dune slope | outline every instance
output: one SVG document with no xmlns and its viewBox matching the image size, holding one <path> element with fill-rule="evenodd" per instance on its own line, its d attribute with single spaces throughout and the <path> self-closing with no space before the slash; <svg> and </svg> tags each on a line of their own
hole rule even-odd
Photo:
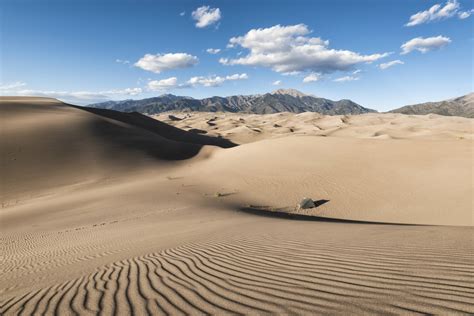
<svg viewBox="0 0 474 316">
<path fill-rule="evenodd" d="M 224 193 L 235 193 L 226 198 L 230 203 L 234 202 L 236 206 L 253 205 L 293 212 L 298 202 L 304 197 L 328 201 L 318 208 L 299 211 L 298 213 L 334 218 L 380 222 L 441 225 L 473 225 L 472 195 L 474 191 L 472 179 L 473 162 L 471 141 L 458 141 L 354 139 L 334 137 L 295 136 L 261 141 L 214 153 L 211 158 L 202 161 L 190 172 L 189 177 L 212 183 L 215 190 Z"/>
<path fill-rule="evenodd" d="M 236 146 L 232 142 L 218 138 L 186 132 L 136 113 L 128 114 L 105 110 L 98 110 L 69 106 L 53 99 L 37 98 L 2 98 L 0 109 L 2 120 L 2 141 L 0 150 L 2 154 L 2 204 L 7 205 L 48 192 L 57 187 L 85 183 L 137 169 L 141 166 L 153 164 L 155 168 L 172 161 L 187 159 L 197 155 L 204 145 L 215 145 L 225 147 Z"/>
</svg>

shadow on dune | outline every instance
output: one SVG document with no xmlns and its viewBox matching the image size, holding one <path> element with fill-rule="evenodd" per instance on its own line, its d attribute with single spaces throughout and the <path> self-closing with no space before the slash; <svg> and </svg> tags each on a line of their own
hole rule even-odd
<svg viewBox="0 0 474 316">
<path fill-rule="evenodd" d="M 321 217 L 316 215 L 312 215 L 300 214 L 288 212 L 288 208 L 280 208 L 276 209 L 268 206 L 260 206 L 251 205 L 247 206 L 238 208 L 238 211 L 254 215 L 265 217 L 279 218 L 302 221 L 328 222 L 339 223 L 365 224 L 384 225 L 391 225 L 414 226 L 434 226 L 432 225 L 413 224 L 399 223 L 380 222 L 357 220 L 341 219 L 337 218 Z M 316 208 L 330 201 L 328 200 L 316 200 L 314 201 Z"/>
<path fill-rule="evenodd" d="M 100 139 L 100 143 L 105 144 L 101 151 L 101 156 L 106 159 L 112 161 L 119 161 L 138 162 L 137 158 L 144 155 L 154 159 L 172 161 L 189 159 L 197 155 L 200 151 L 203 145 L 199 144 L 176 141 L 168 139 L 158 134 L 133 126 L 129 127 L 120 125 L 112 121 L 94 120 L 89 123 L 89 132 L 93 134 L 95 139 Z M 134 153 L 139 156 L 129 156 Z"/>
<path fill-rule="evenodd" d="M 238 145 L 224 138 L 203 135 L 183 130 L 151 118 L 136 112 L 126 113 L 112 110 L 91 108 L 66 104 L 66 105 L 78 110 L 84 111 L 102 119 L 89 121 L 90 132 L 97 138 L 101 138 L 104 143 L 117 148 L 120 147 L 125 149 L 143 153 L 149 157 L 162 160 L 182 160 L 189 159 L 195 156 L 199 153 L 203 146 L 208 145 L 224 148 L 230 148 Z M 120 160 L 126 156 L 126 152 L 104 150 L 101 154 L 115 160 Z"/>
<path fill-rule="evenodd" d="M 147 130 L 170 140 L 201 145 L 211 145 L 223 148 L 231 148 L 239 145 L 224 138 L 204 135 L 183 130 L 146 116 L 137 112 L 126 113 L 112 110 L 73 106 L 78 109 L 104 117 L 118 121 L 140 128 Z"/>
<path fill-rule="evenodd" d="M 207 145 L 229 148 L 237 145 L 226 139 L 198 134 L 182 130 L 137 113 L 124 113 L 108 110 L 102 110 L 70 105 L 51 98 L 0 97 L 0 113 L 2 129 L 0 147 L 3 156 L 1 169 L 2 181 L 7 189 L 5 194 L 11 199 L 49 190 L 55 187 L 88 181 L 108 175 L 117 175 L 117 171 L 133 170 L 149 163 L 178 161 L 192 158 L 199 154 L 202 148 Z"/>
</svg>

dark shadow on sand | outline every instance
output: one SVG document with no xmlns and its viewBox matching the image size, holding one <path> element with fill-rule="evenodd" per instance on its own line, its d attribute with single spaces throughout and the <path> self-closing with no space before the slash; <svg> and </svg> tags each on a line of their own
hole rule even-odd
<svg viewBox="0 0 474 316">
<path fill-rule="evenodd" d="M 221 137 L 215 137 L 199 133 L 186 131 L 181 129 L 157 120 L 137 112 L 121 112 L 113 110 L 92 108 L 77 106 L 72 106 L 78 109 L 82 110 L 104 117 L 115 120 L 144 129 L 159 135 L 162 137 L 175 141 L 201 145 L 211 145 L 223 148 L 229 148 L 237 146 L 239 145 L 231 141 Z"/>
<path fill-rule="evenodd" d="M 238 211 L 259 216 L 265 217 L 280 218 L 292 220 L 303 221 L 325 222 L 338 223 L 365 224 L 378 225 L 385 225 L 408 226 L 438 226 L 436 225 L 411 224 L 401 223 L 377 222 L 372 221 L 354 220 L 334 218 L 325 217 L 321 217 L 316 215 L 310 215 L 288 212 L 288 208 L 279 208 L 275 209 L 268 206 L 260 206 L 251 205 L 247 206 L 238 208 Z M 329 200 L 314 200 L 316 208 L 324 204 L 329 202 Z"/>
<path fill-rule="evenodd" d="M 198 155 L 203 146 L 208 145 L 224 148 L 230 148 L 238 145 L 222 137 L 215 137 L 187 131 L 175 127 L 136 112 L 128 113 L 111 110 L 91 108 L 66 104 L 67 106 L 96 115 L 97 119 L 90 122 L 89 130 L 95 137 L 102 138 L 105 144 L 126 149 L 125 154 L 131 150 L 138 153 L 143 153 L 149 157 L 154 159 L 171 161 L 176 160 L 186 160 Z M 121 157 L 120 151 L 109 152 L 106 149 L 102 154 L 105 156 L 110 155 L 110 158 L 116 160 L 126 159 L 126 157 Z"/>
</svg>

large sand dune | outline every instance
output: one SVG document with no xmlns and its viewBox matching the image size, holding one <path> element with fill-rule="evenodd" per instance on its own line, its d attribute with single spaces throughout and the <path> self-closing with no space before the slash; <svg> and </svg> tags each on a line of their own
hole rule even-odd
<svg viewBox="0 0 474 316">
<path fill-rule="evenodd" d="M 0 314 L 95 314 L 100 310 L 107 314 L 261 314 L 265 313 L 298 314 L 328 313 L 339 314 L 414 314 L 418 313 L 457 314 L 474 313 L 473 174 L 473 120 L 432 116 L 413 117 L 395 114 L 375 114 L 345 117 L 322 117 L 316 114 L 247 116 L 217 114 L 174 114 L 184 120 L 162 120 L 187 130 L 202 129 L 205 135 L 184 131 L 140 115 L 72 107 L 51 99 L 29 98 L 1 98 L 2 177 Z M 321 202 L 318 208 L 296 212 L 294 206 L 305 195 Z M 393 223 L 438 225 L 399 225 Z"/>
</svg>

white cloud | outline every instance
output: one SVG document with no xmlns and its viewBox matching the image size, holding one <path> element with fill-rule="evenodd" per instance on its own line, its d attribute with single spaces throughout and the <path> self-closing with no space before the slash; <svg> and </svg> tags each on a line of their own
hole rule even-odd
<svg viewBox="0 0 474 316">
<path fill-rule="evenodd" d="M 459 19 L 465 19 L 469 17 L 474 13 L 474 9 L 471 9 L 471 10 L 460 12 L 458 14 Z"/>
<path fill-rule="evenodd" d="M 314 82 L 318 81 L 320 79 L 321 75 L 316 73 L 312 73 L 310 74 L 303 79 L 303 83 L 307 83 Z"/>
<path fill-rule="evenodd" d="M 0 85 L 0 91 L 11 90 L 17 89 L 21 87 L 26 86 L 26 83 L 17 81 L 19 82 L 8 83 L 10 84 L 4 84 Z"/>
<path fill-rule="evenodd" d="M 15 95 L 33 96 L 46 97 L 56 98 L 61 100 L 77 102 L 78 103 L 83 103 L 86 101 L 97 101 L 110 99 L 110 97 L 100 92 L 80 91 L 72 91 L 74 92 L 66 91 L 56 91 L 50 90 L 52 91 L 28 90 L 21 90 L 15 91 Z"/>
<path fill-rule="evenodd" d="M 184 11 L 179 13 L 180 16 L 184 16 L 186 12 Z"/>
<path fill-rule="evenodd" d="M 182 68 L 188 68 L 193 66 L 198 63 L 198 58 L 189 54 L 185 53 L 169 53 L 165 54 L 147 54 L 138 60 L 134 65 L 145 70 L 157 73 L 168 70 Z"/>
<path fill-rule="evenodd" d="M 464 19 L 470 16 L 473 10 L 467 11 L 460 11 L 461 7 L 457 0 L 448 0 L 444 6 L 441 4 L 436 4 L 424 11 L 421 11 L 411 16 L 408 23 L 405 24 L 405 26 L 414 26 L 422 24 L 427 23 L 438 21 L 446 19 L 453 17 L 457 15 L 460 19 Z"/>
<path fill-rule="evenodd" d="M 248 79 L 248 75 L 245 73 L 241 73 L 243 74 L 237 74 L 229 75 L 224 77 L 216 76 L 207 76 L 209 77 L 198 76 L 190 78 L 187 82 L 188 85 L 192 86 L 196 86 L 213 87 L 222 85 L 224 82 L 228 81 L 243 80 Z"/>
<path fill-rule="evenodd" d="M 219 8 L 211 8 L 208 6 L 201 6 L 191 13 L 193 19 L 196 20 L 196 27 L 200 28 L 204 28 L 217 22 L 221 19 L 221 12 Z"/>
<path fill-rule="evenodd" d="M 282 81 L 281 80 L 277 80 L 273 82 L 272 85 L 278 86 L 281 85 Z"/>
<path fill-rule="evenodd" d="M 116 59 L 115 61 L 118 63 L 124 64 L 128 64 L 131 62 L 128 60 Z"/>
<path fill-rule="evenodd" d="M 401 46 L 402 51 L 401 54 L 407 54 L 415 50 L 425 53 L 431 50 L 438 49 L 445 46 L 451 42 L 450 38 L 439 35 L 440 36 L 425 38 L 420 37 L 414 38 L 408 41 Z"/>
<path fill-rule="evenodd" d="M 179 83 L 177 77 L 171 77 L 166 79 L 158 80 L 154 80 L 147 83 L 147 88 L 152 91 L 159 91 L 170 90 L 180 88 L 192 88 L 198 86 L 210 87 L 214 87 L 222 85 L 225 81 L 232 81 L 248 79 L 248 75 L 244 73 L 238 74 L 228 75 L 223 77 L 219 76 L 207 76 L 209 77 L 199 76 L 191 77 L 187 82 L 183 83 Z"/>
<path fill-rule="evenodd" d="M 284 76 L 296 76 L 300 74 L 302 72 L 300 71 L 289 71 L 291 72 L 286 72 L 280 73 Z"/>
<path fill-rule="evenodd" d="M 170 78 L 159 80 L 153 80 L 149 82 L 148 82 L 147 86 L 149 90 L 156 91 L 170 90 L 179 87 L 177 78 L 175 77 L 170 77 Z"/>
<path fill-rule="evenodd" d="M 87 91 L 66 91 L 44 90 L 24 89 L 23 87 L 27 85 L 21 82 L 17 82 L 11 84 L 0 86 L 0 94 L 3 95 L 26 96 L 32 96 L 56 98 L 64 102 L 83 105 L 127 96 L 134 96 L 142 93 L 142 88 L 134 88 L 118 89 L 95 92 Z"/>
<path fill-rule="evenodd" d="M 206 51 L 207 53 L 212 54 L 217 54 L 222 50 L 220 49 L 208 48 Z"/>
<path fill-rule="evenodd" d="M 125 89 L 111 90 L 100 92 L 101 94 L 112 95 L 128 95 L 132 96 L 137 95 L 142 93 L 142 89 L 140 88 L 127 88 Z"/>
<path fill-rule="evenodd" d="M 82 105 L 109 100 L 122 96 L 127 96 L 136 95 L 141 93 L 141 88 L 134 88 L 130 89 L 105 91 L 101 92 L 79 91 L 56 91 L 26 90 L 18 90 L 9 92 L 10 95 L 25 96 L 31 96 L 46 97 L 55 98 L 68 103 L 78 104 Z"/>
<path fill-rule="evenodd" d="M 241 65 L 266 67 L 280 73 L 290 73 L 306 71 L 321 73 L 328 73 L 340 70 L 348 70 L 360 63 L 368 63 L 376 61 L 390 54 L 387 53 L 379 54 L 363 55 L 347 50 L 338 50 L 329 48 L 329 42 L 317 37 L 312 37 L 308 36 L 311 32 L 306 25 L 302 24 L 285 26 L 277 25 L 269 28 L 253 29 L 242 36 L 234 37 L 229 40 L 229 47 L 233 47 L 240 46 L 249 50 L 249 52 L 246 56 L 234 59 L 224 58 L 219 59 L 221 64 L 228 65 Z"/>
<path fill-rule="evenodd" d="M 361 73 L 362 70 L 358 69 L 352 72 L 352 74 L 355 74 L 353 75 L 360 73 Z"/>
<path fill-rule="evenodd" d="M 341 82 L 356 81 L 360 79 L 359 77 L 351 76 L 345 76 L 343 77 L 337 78 L 332 81 L 337 82 Z"/>
<path fill-rule="evenodd" d="M 382 63 L 378 65 L 379 68 L 383 70 L 384 70 L 398 64 L 402 65 L 404 62 L 400 60 L 394 60 L 386 63 Z"/>
</svg>

